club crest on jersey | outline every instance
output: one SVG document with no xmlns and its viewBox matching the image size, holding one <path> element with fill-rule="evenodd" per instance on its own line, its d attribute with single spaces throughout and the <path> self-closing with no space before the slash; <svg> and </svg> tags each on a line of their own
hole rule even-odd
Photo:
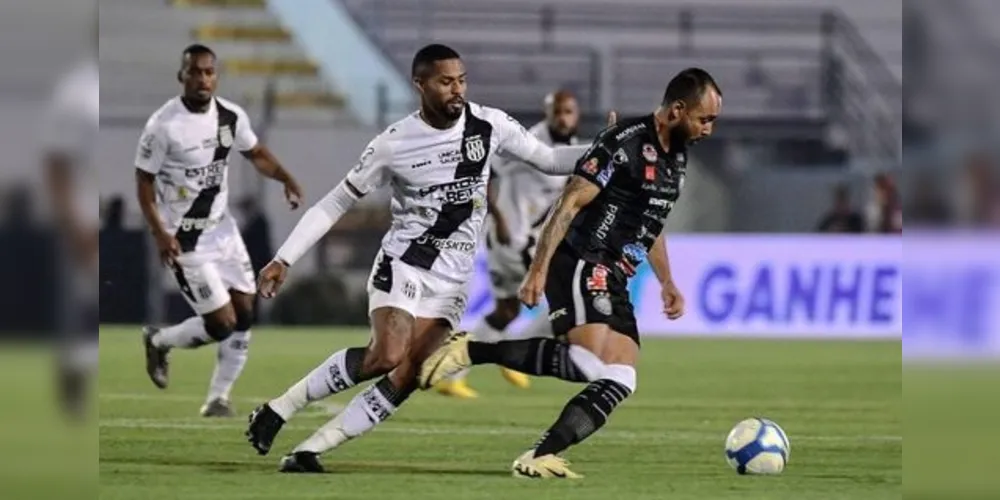
<svg viewBox="0 0 1000 500">
<path fill-rule="evenodd" d="M 234 139 L 232 130 L 229 125 L 224 125 L 219 127 L 218 134 L 220 145 L 223 147 L 228 148 L 232 146 Z"/>
<path fill-rule="evenodd" d="M 623 148 L 618 148 L 620 149 L 616 150 L 613 156 L 613 160 L 615 164 L 622 165 L 628 163 L 628 157 Z"/>
<path fill-rule="evenodd" d="M 645 143 L 647 144 L 643 144 L 642 150 L 642 154 L 645 159 L 649 162 L 657 162 L 658 155 L 655 149 L 652 144 Z"/>
<path fill-rule="evenodd" d="M 466 158 L 473 162 L 481 161 L 486 155 L 486 149 L 481 135 L 477 134 L 466 138 L 464 146 Z"/>
</svg>

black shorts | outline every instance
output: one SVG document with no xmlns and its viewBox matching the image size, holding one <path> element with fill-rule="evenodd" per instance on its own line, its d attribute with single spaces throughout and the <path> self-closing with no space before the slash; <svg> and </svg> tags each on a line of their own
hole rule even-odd
<svg viewBox="0 0 1000 500">
<path fill-rule="evenodd" d="M 581 260 L 569 246 L 562 242 L 556 250 L 550 263 L 546 284 L 546 296 L 549 307 L 549 316 L 553 331 L 557 337 L 566 335 L 571 329 L 584 324 L 606 324 L 613 330 L 629 337 L 639 344 L 639 336 L 633 307 L 630 301 L 627 285 L 627 277 L 606 266 Z"/>
</svg>

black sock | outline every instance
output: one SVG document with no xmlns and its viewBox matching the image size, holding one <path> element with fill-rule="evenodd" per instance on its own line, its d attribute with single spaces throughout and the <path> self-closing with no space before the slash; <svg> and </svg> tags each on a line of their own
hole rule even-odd
<svg viewBox="0 0 1000 500">
<path fill-rule="evenodd" d="M 344 366 L 346 374 L 355 385 L 359 384 L 371 378 L 363 376 L 362 371 L 365 355 L 367 349 L 364 347 L 347 348 L 344 354 Z"/>
<path fill-rule="evenodd" d="M 381 393 L 393 406 L 399 408 L 417 388 L 416 381 L 406 387 L 396 388 L 388 376 L 384 376 L 375 383 L 375 389 Z"/>
<path fill-rule="evenodd" d="M 551 454 L 557 454 L 582 441 L 602 427 L 614 409 L 632 393 L 629 389 L 615 380 L 601 379 L 591 383 L 581 392 L 569 401 L 556 421 L 536 444 L 535 457 Z"/>
<path fill-rule="evenodd" d="M 586 382 L 586 378 L 574 364 L 569 355 L 569 344 L 557 340 L 544 338 L 533 338 L 524 340 L 506 341 L 490 343 L 470 341 L 468 347 L 470 358 L 473 365 L 484 364 L 495 364 L 530 375 L 555 377 L 572 382 Z"/>
</svg>

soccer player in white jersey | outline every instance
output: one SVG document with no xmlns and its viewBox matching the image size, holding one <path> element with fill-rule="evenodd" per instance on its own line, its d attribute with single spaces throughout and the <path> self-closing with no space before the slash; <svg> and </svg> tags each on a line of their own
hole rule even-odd
<svg viewBox="0 0 1000 500">
<path fill-rule="evenodd" d="M 228 209 L 228 175 L 230 154 L 234 149 L 251 161 L 262 175 L 283 183 L 285 196 L 294 210 L 303 195 L 297 183 L 265 146 L 259 143 L 245 111 L 237 105 L 214 95 L 217 85 L 216 56 L 210 48 L 196 44 L 185 49 L 177 78 L 183 84 L 183 94 L 170 100 L 151 116 L 141 137 L 135 161 L 138 200 L 145 219 L 155 239 L 163 262 L 171 268 L 179 288 L 196 315 L 176 325 L 164 328 L 144 327 L 147 372 L 156 387 L 164 388 L 168 385 L 167 355 L 172 348 L 195 348 L 212 343 L 218 343 L 218 355 L 206 402 L 201 409 L 202 416 L 232 416 L 229 394 L 246 362 L 256 289 L 250 260 L 236 223 Z"/>
<path fill-rule="evenodd" d="M 274 296 L 292 266 L 362 197 L 382 186 L 391 185 L 393 224 L 384 238 L 367 285 L 373 340 L 366 345 L 337 351 L 282 395 L 258 407 L 251 415 L 246 436 L 259 454 L 267 454 L 282 426 L 306 405 L 371 379 L 378 380 L 355 396 L 344 410 L 280 460 L 282 472 L 322 472 L 318 455 L 366 432 L 391 416 L 416 388 L 415 377 L 422 358 L 437 347 L 458 324 L 466 306 L 466 284 L 472 272 L 475 251 L 487 213 L 487 189 L 491 160 L 498 151 L 521 159 L 552 175 L 568 175 L 585 146 L 553 148 L 538 140 L 502 111 L 465 101 L 466 77 L 463 63 L 454 49 L 434 44 L 417 51 L 412 64 L 412 79 L 421 97 L 420 109 L 385 129 L 366 146 L 357 165 L 323 199 L 307 211 L 260 276 L 260 292 L 266 299 Z"/>
<path fill-rule="evenodd" d="M 475 339 L 486 342 L 495 342 L 505 339 L 504 331 L 519 315 L 521 307 L 517 292 L 533 257 L 535 245 L 551 208 L 565 186 L 567 178 L 547 175 L 517 159 L 501 159 L 494 164 L 490 188 L 495 194 L 495 202 L 490 208 L 490 229 L 487 233 L 488 263 L 494 307 L 470 332 Z M 567 90 L 559 90 L 546 95 L 544 102 L 545 119 L 529 129 L 530 133 L 547 145 L 578 144 L 579 105 L 575 95 Z M 464 398 L 474 398 L 478 393 L 468 386 L 463 373 L 438 385 L 437 390 L 446 395 Z M 521 338 L 551 336 L 551 326 L 545 311 L 538 311 L 533 319 L 520 334 Z M 526 375 L 502 366 L 501 373 L 506 380 L 517 387 L 527 388 L 530 382 Z"/>
<path fill-rule="evenodd" d="M 59 383 L 60 399 L 67 414 L 78 418 L 84 416 L 87 387 L 98 362 L 98 278 L 99 230 L 98 191 L 93 170 L 93 156 L 99 128 L 99 76 L 95 30 L 93 51 L 59 81 L 44 116 L 44 129 L 41 135 L 45 178 L 54 217 L 61 236 L 60 266 L 70 285 L 63 290 L 62 335 L 59 362 Z"/>
</svg>

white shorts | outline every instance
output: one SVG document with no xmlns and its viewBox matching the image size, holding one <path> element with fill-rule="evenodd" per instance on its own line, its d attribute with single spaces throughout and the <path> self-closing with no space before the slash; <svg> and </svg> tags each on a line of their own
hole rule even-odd
<svg viewBox="0 0 1000 500">
<path fill-rule="evenodd" d="M 458 329 L 467 304 L 467 293 L 466 284 L 461 284 L 438 277 L 425 270 L 413 267 L 385 254 L 380 250 L 376 257 L 367 285 L 369 300 L 369 314 L 379 307 L 392 307 L 404 310 L 417 318 L 439 318 L 447 320 L 454 329 Z"/>
<path fill-rule="evenodd" d="M 252 295 L 257 292 L 252 265 L 245 245 L 234 222 L 230 218 L 228 223 L 224 222 L 213 231 L 202 236 L 195 251 L 182 254 L 176 259 L 178 264 L 173 270 L 174 277 L 185 299 L 197 314 L 202 315 L 218 310 L 230 302 L 230 290 Z"/>
<path fill-rule="evenodd" d="M 521 284 L 531 263 L 532 256 L 528 251 L 534 249 L 526 245 L 516 245 L 506 246 L 500 245 L 494 241 L 490 241 L 487 257 L 487 263 L 490 276 L 491 290 L 495 300 L 516 298 Z"/>
</svg>

